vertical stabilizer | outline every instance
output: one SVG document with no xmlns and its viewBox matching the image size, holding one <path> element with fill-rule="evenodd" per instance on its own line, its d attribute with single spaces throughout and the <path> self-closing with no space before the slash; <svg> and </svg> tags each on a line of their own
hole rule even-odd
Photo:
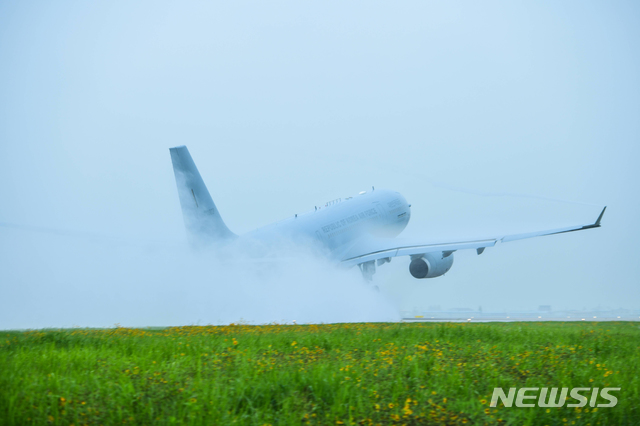
<svg viewBox="0 0 640 426">
<path fill-rule="evenodd" d="M 205 185 L 193 160 L 186 146 L 169 148 L 185 225 L 190 238 L 195 243 L 213 243 L 237 237 L 227 227 L 223 221 Z"/>
</svg>

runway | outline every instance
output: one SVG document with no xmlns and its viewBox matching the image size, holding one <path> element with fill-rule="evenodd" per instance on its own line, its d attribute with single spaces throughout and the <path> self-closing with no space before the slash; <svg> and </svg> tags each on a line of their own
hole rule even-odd
<svg viewBox="0 0 640 426">
<path fill-rule="evenodd" d="M 592 312 L 574 313 L 515 313 L 505 314 L 473 312 L 465 314 L 459 312 L 453 313 L 433 312 L 422 315 L 408 316 L 402 318 L 401 322 L 511 322 L 539 322 L 543 321 L 568 322 L 601 322 L 624 321 L 640 322 L 640 314 L 635 312 L 616 315 L 609 313 L 596 313 Z"/>
</svg>

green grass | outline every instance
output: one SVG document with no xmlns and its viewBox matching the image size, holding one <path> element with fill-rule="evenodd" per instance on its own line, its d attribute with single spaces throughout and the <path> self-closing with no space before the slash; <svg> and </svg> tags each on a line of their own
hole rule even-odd
<svg viewBox="0 0 640 426">
<path fill-rule="evenodd" d="M 184 327 L 155 330 L 118 328 L 102 330 L 84 329 L 0 332 L 0 424 L 12 425 L 212 424 L 285 425 L 321 424 L 405 425 L 494 425 L 640 425 L 640 326 L 635 323 L 544 323 L 457 324 L 453 323 L 298 325 Z M 494 387 L 620 387 L 617 406 L 610 408 L 546 408 L 488 407 Z"/>
</svg>

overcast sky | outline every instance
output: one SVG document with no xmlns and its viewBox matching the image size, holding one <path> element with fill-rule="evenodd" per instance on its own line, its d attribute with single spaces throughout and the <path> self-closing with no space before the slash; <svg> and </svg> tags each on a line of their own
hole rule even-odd
<svg viewBox="0 0 640 426">
<path fill-rule="evenodd" d="M 354 2 L 71 2 L 39 3 L 2 1 L 0 11 L 0 223 L 91 233 L 126 241 L 182 244 L 185 236 L 168 147 L 187 144 L 229 229 L 240 234 L 339 197 L 346 197 L 375 186 L 400 191 L 414 207 L 405 236 L 459 235 L 528 230 L 594 221 L 605 204 L 608 208 L 600 229 L 498 245 L 481 255 L 458 252 L 451 272 L 434 280 L 415 280 L 408 273 L 408 259 L 395 259 L 376 274 L 382 296 L 397 309 L 482 306 L 484 310 L 533 309 L 545 303 L 557 308 L 640 308 L 640 202 L 638 197 L 640 142 L 640 6 L 634 1 L 592 2 Z M 87 299 L 86 288 L 105 288 L 127 275 L 127 286 L 147 295 L 159 287 L 180 294 L 179 270 L 192 260 L 180 255 L 169 268 L 170 254 L 144 255 L 74 235 L 60 235 L 4 226 L 0 228 L 0 328 L 126 322 L 118 320 L 117 300 L 126 300 L 125 289 L 118 287 L 108 315 L 98 321 L 90 314 L 100 310 L 100 290 Z M 70 313 L 62 321 L 53 306 L 84 306 L 82 315 Z M 233 288 L 233 276 L 211 285 Z M 194 322 L 187 314 L 164 321 Z M 200 264 L 200 276 L 217 273 Z M 129 322 L 145 326 L 145 315 Z"/>
</svg>

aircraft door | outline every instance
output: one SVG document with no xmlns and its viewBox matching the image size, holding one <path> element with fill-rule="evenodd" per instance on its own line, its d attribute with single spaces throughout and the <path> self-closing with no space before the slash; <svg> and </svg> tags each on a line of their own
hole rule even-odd
<svg viewBox="0 0 640 426">
<path fill-rule="evenodd" d="M 379 202 L 374 203 L 375 208 L 378 213 L 378 218 L 375 224 L 372 228 L 372 235 L 380 237 L 392 237 L 398 234 L 390 233 L 388 229 L 390 218 L 388 212 L 383 203 Z"/>
<path fill-rule="evenodd" d="M 387 211 L 384 207 L 381 202 L 376 201 L 374 204 L 375 208 L 379 215 L 381 222 L 385 222 L 388 216 Z"/>
</svg>

